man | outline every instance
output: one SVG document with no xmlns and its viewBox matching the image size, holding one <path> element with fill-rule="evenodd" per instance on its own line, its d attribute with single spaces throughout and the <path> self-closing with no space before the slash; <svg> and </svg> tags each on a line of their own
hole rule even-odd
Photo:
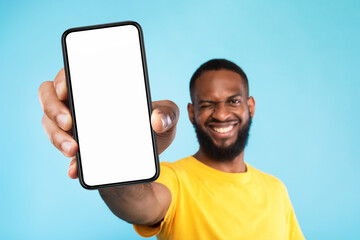
<svg viewBox="0 0 360 240">
<path fill-rule="evenodd" d="M 172 163 L 161 162 L 160 178 L 154 182 L 129 186 L 108 188 L 99 190 L 102 197 L 113 213 L 122 219 L 133 224 L 136 231 L 143 237 L 156 236 L 161 239 L 304 239 L 293 210 L 285 186 L 277 178 L 259 171 L 244 162 L 244 150 L 248 137 L 251 123 L 255 110 L 255 101 L 253 97 L 249 97 L 248 80 L 242 69 L 232 62 L 222 59 L 213 59 L 203 64 L 194 74 L 190 83 L 190 91 L 192 103 L 188 104 L 189 119 L 194 126 L 200 146 L 198 152 L 191 156 Z M 63 102 L 68 98 L 63 69 L 53 82 L 46 82 L 41 85 L 39 91 L 40 102 L 44 110 L 43 124 L 45 131 L 54 145 L 67 156 L 72 158 L 68 173 L 71 178 L 77 178 L 75 155 L 77 150 L 77 144 L 68 133 L 71 128 L 72 120 L 67 106 Z M 157 134 L 159 153 L 163 152 L 174 139 L 179 112 L 177 106 L 169 101 L 153 102 L 154 110 L 151 119 L 153 128 Z"/>
</svg>

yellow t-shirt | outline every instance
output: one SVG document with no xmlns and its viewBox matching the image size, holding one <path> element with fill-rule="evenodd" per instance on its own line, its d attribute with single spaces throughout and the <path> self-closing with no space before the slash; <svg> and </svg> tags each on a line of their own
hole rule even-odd
<svg viewBox="0 0 360 240">
<path fill-rule="evenodd" d="M 152 227 L 140 225 L 134 225 L 136 232 L 143 237 L 148 237 L 156 235 L 158 239 L 164 239 L 175 240 L 180 239 L 184 240 L 242 239 L 267 240 L 304 239 L 296 218 L 286 189 L 282 182 L 273 176 L 262 172 L 246 164 L 247 169 L 246 173 L 227 173 L 211 168 L 191 156 L 172 163 L 166 162 L 161 163 L 160 177 L 155 182 L 163 184 L 171 191 L 172 201 L 164 219 L 158 227 Z"/>
</svg>

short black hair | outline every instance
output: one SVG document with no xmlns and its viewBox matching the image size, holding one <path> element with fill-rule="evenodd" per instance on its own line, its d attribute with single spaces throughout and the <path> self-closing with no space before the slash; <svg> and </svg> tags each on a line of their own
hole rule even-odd
<svg viewBox="0 0 360 240">
<path fill-rule="evenodd" d="M 213 70 L 227 70 L 232 71 L 239 74 L 240 75 L 246 91 L 248 97 L 249 95 L 249 90 L 248 81 L 247 77 L 245 73 L 239 66 L 232 62 L 228 60 L 224 59 L 212 59 L 202 64 L 195 72 L 192 76 L 190 82 L 190 96 L 192 101 L 194 102 L 194 98 L 195 84 L 196 80 L 205 72 Z"/>
</svg>

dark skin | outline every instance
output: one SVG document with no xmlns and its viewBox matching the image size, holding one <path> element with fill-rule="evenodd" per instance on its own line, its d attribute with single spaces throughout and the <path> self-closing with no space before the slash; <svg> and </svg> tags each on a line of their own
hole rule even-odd
<svg viewBox="0 0 360 240">
<path fill-rule="evenodd" d="M 159 183 L 154 183 L 141 184 L 122 187 L 117 187 L 107 188 L 99 190 L 100 195 L 114 214 L 120 218 L 130 223 L 148 225 L 152 225 L 158 223 L 164 217 L 171 202 L 171 194 L 167 187 Z M 64 69 L 61 69 L 57 75 L 54 81 L 48 81 L 41 84 L 38 93 L 41 106 L 44 112 L 42 120 L 42 124 L 45 131 L 53 145 L 57 148 L 67 157 L 71 158 L 68 173 L 69 177 L 73 179 L 78 178 L 77 170 L 76 155 L 78 150 L 78 146 L 71 133 L 72 123 L 69 107 L 66 103 L 68 96 L 68 92 L 65 79 Z M 176 131 L 176 126 L 179 116 L 179 110 L 176 104 L 167 100 L 153 102 L 153 112 L 151 116 L 151 123 L 152 127 L 156 133 L 159 154 L 163 152 L 171 143 L 175 137 Z"/>
<path fill-rule="evenodd" d="M 195 82 L 195 93 L 193 97 L 194 104 L 189 103 L 188 108 L 189 120 L 193 123 L 194 119 L 200 127 L 210 136 L 216 145 L 225 147 L 235 142 L 239 130 L 249 118 L 253 118 L 255 111 L 255 101 L 253 97 L 248 97 L 246 89 L 244 86 L 240 75 L 234 72 L 226 70 L 216 70 L 203 73 Z M 199 161 L 211 167 L 224 172 L 235 173 L 240 173 L 246 171 L 244 160 L 244 151 L 239 154 L 233 161 L 220 162 L 206 155 L 201 147 L 194 156 Z"/>
<path fill-rule="evenodd" d="M 189 103 L 188 110 L 190 121 L 194 119 L 203 129 L 208 132 L 216 144 L 226 146 L 235 141 L 235 134 L 247 118 L 254 116 L 255 102 L 252 97 L 248 97 L 239 74 L 225 70 L 204 72 L 196 82 L 195 100 L 193 105 Z M 165 185 L 155 182 L 150 183 L 121 187 L 106 188 L 99 190 L 100 195 L 114 214 L 129 223 L 141 225 L 157 225 L 164 217 L 171 203 L 171 193 Z M 64 72 L 62 68 L 54 80 L 42 83 L 39 89 L 39 99 L 44 112 L 42 121 L 43 127 L 51 142 L 66 156 L 71 158 L 68 174 L 73 179 L 77 178 L 76 154 L 78 150 L 78 145 L 71 135 L 72 120 L 67 102 L 68 96 Z M 158 150 L 160 155 L 172 142 L 176 133 L 176 126 L 179 116 L 179 110 L 175 103 L 166 100 L 153 102 L 153 112 L 151 118 L 151 124 L 157 136 Z M 231 162 L 219 162 L 204 155 L 201 146 L 198 152 L 193 156 L 198 160 L 209 166 L 224 172 L 246 172 L 245 165 L 243 159 L 243 152 Z M 248 112 L 250 109 L 250 117 Z"/>
</svg>

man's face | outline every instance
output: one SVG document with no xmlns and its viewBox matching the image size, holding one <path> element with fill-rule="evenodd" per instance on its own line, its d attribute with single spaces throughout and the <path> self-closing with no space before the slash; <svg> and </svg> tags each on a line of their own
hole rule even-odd
<svg viewBox="0 0 360 240">
<path fill-rule="evenodd" d="M 204 153 L 217 160 L 222 161 L 232 160 L 242 152 L 246 144 L 251 123 L 251 119 L 254 113 L 255 103 L 252 97 L 248 98 L 246 90 L 242 82 L 241 76 L 233 71 L 223 70 L 206 71 L 196 80 L 193 103 L 188 105 L 189 116 L 195 128 L 201 149 Z"/>
</svg>

